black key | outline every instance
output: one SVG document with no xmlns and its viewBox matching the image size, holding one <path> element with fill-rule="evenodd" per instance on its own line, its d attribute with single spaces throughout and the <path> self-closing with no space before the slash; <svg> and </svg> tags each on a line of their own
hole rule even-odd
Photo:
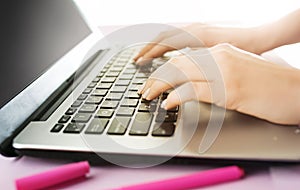
<svg viewBox="0 0 300 190">
<path fill-rule="evenodd" d="M 111 92 L 117 92 L 124 93 L 126 91 L 127 87 L 125 86 L 114 86 L 111 90 Z"/>
<path fill-rule="evenodd" d="M 96 88 L 99 89 L 107 89 L 111 88 L 112 84 L 113 83 L 99 83 Z"/>
<path fill-rule="evenodd" d="M 155 123 L 154 128 L 152 132 L 152 136 L 163 136 L 161 137 L 171 136 L 173 135 L 175 130 L 175 127 L 174 123 L 161 123 L 163 124 L 158 123 L 160 124 L 156 124 Z"/>
<path fill-rule="evenodd" d="M 132 83 L 133 84 L 140 84 L 141 85 L 145 83 L 147 79 L 143 79 L 137 78 L 133 80 Z"/>
<path fill-rule="evenodd" d="M 142 97 L 141 103 L 151 103 L 156 104 L 158 102 L 158 98 L 152 99 L 154 100 L 150 100 L 144 99 Z M 163 110 L 164 110 L 164 109 L 163 108 Z"/>
<path fill-rule="evenodd" d="M 138 99 L 142 96 L 137 93 L 138 92 L 133 91 L 129 91 L 125 96 L 125 98 L 134 99 Z"/>
<path fill-rule="evenodd" d="M 101 108 L 116 108 L 117 107 L 119 102 L 118 101 L 114 101 L 106 100 L 102 103 Z"/>
<path fill-rule="evenodd" d="M 121 106 L 124 107 L 136 107 L 138 103 L 138 100 L 136 99 L 123 99 L 122 103 L 121 101 Z"/>
<path fill-rule="evenodd" d="M 107 94 L 108 90 L 106 89 L 95 89 L 92 94 L 92 95 L 97 96 L 105 96 Z"/>
<path fill-rule="evenodd" d="M 130 130 L 129 134 L 131 135 L 135 135 L 146 136 L 148 134 L 152 119 L 153 115 L 151 113 L 147 112 L 147 113 L 142 112 L 138 112 L 136 115 L 135 119 Z"/>
<path fill-rule="evenodd" d="M 104 72 L 101 72 L 96 76 L 100 78 L 104 76 Z"/>
<path fill-rule="evenodd" d="M 123 68 L 121 67 L 114 67 L 110 69 L 110 71 L 115 72 L 119 72 L 123 70 Z"/>
<path fill-rule="evenodd" d="M 170 112 L 178 112 L 179 107 L 177 106 L 175 107 L 166 111 Z"/>
<path fill-rule="evenodd" d="M 129 86 L 129 91 L 137 91 L 143 86 L 141 85 L 133 84 Z"/>
<path fill-rule="evenodd" d="M 125 69 L 123 73 L 126 74 L 135 74 L 137 70 L 134 68 L 127 68 L 129 69 Z"/>
<path fill-rule="evenodd" d="M 87 123 L 91 117 L 91 114 L 85 113 L 78 113 L 73 117 L 72 122 L 77 123 Z"/>
<path fill-rule="evenodd" d="M 155 121 L 158 122 L 176 122 L 177 118 L 177 113 L 172 112 L 168 112 L 164 111 L 165 112 L 159 112 L 156 117 Z"/>
<path fill-rule="evenodd" d="M 91 93 L 93 89 L 89 88 L 86 88 L 83 92 L 83 94 L 87 94 Z"/>
<path fill-rule="evenodd" d="M 88 87 L 89 88 L 93 88 L 98 84 L 95 82 L 91 82 Z"/>
<path fill-rule="evenodd" d="M 128 86 L 130 84 L 130 80 L 120 80 L 120 79 L 116 81 L 115 85 L 118 86 Z"/>
<path fill-rule="evenodd" d="M 96 82 L 96 83 L 100 81 L 100 77 L 95 77 L 97 78 L 94 78 L 92 82 Z"/>
<path fill-rule="evenodd" d="M 116 93 L 110 92 L 106 97 L 106 99 L 111 100 L 121 100 L 123 96 L 123 94 L 121 93 Z"/>
<path fill-rule="evenodd" d="M 64 115 L 59 119 L 58 123 L 67 123 L 68 121 L 71 117 L 72 116 Z"/>
<path fill-rule="evenodd" d="M 63 132 L 66 133 L 80 133 L 85 126 L 85 124 L 77 123 L 70 123 L 70 125 L 69 123 Z"/>
<path fill-rule="evenodd" d="M 102 134 L 107 125 L 109 121 L 108 119 L 96 118 L 94 118 L 89 125 L 86 131 L 84 132 L 87 134 Z"/>
<path fill-rule="evenodd" d="M 88 97 L 88 99 L 86 101 L 87 104 L 100 104 L 103 98 L 99 96 L 92 96 Z"/>
<path fill-rule="evenodd" d="M 101 79 L 101 83 L 112 83 L 117 79 L 114 77 L 106 77 Z"/>
<path fill-rule="evenodd" d="M 79 100 L 84 100 L 88 97 L 87 96 L 86 94 L 83 94 L 79 95 L 80 96 L 76 99 Z"/>
<path fill-rule="evenodd" d="M 116 72 L 110 71 L 105 75 L 108 77 L 117 77 L 118 76 L 120 72 Z"/>
<path fill-rule="evenodd" d="M 147 79 L 150 75 L 151 74 L 143 73 L 137 73 L 135 77 L 138 78 L 143 79 Z"/>
<path fill-rule="evenodd" d="M 64 113 L 67 115 L 72 115 L 78 110 L 74 108 L 70 108 Z"/>
<path fill-rule="evenodd" d="M 130 123 L 130 118 L 124 117 L 116 117 L 112 122 L 109 128 L 107 133 L 113 135 L 121 135 L 125 134 L 126 131 L 129 123 Z"/>
<path fill-rule="evenodd" d="M 135 109 L 134 108 L 126 107 L 121 107 L 118 109 L 117 116 L 132 116 L 134 112 Z"/>
<path fill-rule="evenodd" d="M 139 112 L 155 112 L 156 109 L 156 105 L 152 103 L 141 103 L 138 109 Z"/>
<path fill-rule="evenodd" d="M 51 130 L 50 132 L 56 132 L 56 133 L 60 131 L 61 131 L 61 129 L 65 126 L 62 124 L 56 124 Z"/>
<path fill-rule="evenodd" d="M 125 80 L 129 80 L 133 78 L 133 74 L 123 74 L 118 78 L 123 80 L 124 79 Z"/>
<path fill-rule="evenodd" d="M 95 116 L 95 117 L 106 118 L 111 118 L 114 113 L 114 110 L 110 109 L 100 109 Z"/>
<path fill-rule="evenodd" d="M 89 104 L 85 104 L 80 108 L 79 112 L 88 113 L 94 113 L 96 111 L 97 107 L 97 105 Z"/>
<path fill-rule="evenodd" d="M 79 107 L 82 103 L 82 101 L 77 100 L 75 101 L 74 102 L 71 106 L 72 107 Z"/>
</svg>

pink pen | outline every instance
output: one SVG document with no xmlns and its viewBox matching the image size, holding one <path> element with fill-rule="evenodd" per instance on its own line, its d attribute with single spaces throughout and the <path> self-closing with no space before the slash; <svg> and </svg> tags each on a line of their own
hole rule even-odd
<svg viewBox="0 0 300 190">
<path fill-rule="evenodd" d="M 44 188 L 58 184 L 66 181 L 84 176 L 85 174 L 89 172 L 89 168 L 90 168 L 89 164 L 86 160 L 82 162 L 74 163 L 65 165 L 52 170 L 48 171 L 38 174 L 18 179 L 15 181 L 17 190 L 40 189 Z"/>
<path fill-rule="evenodd" d="M 227 167 L 219 168 L 196 173 L 190 175 L 179 177 L 164 180 L 153 182 L 142 184 L 119 188 L 121 190 L 154 190 L 152 189 L 159 190 L 180 190 L 206 186 L 215 184 L 225 182 L 236 180 L 240 178 L 244 175 L 244 170 L 236 166 L 229 166 Z"/>
</svg>

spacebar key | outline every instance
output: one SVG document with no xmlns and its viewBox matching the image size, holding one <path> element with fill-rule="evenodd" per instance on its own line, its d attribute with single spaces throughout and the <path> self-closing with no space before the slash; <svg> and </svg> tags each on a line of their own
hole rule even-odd
<svg viewBox="0 0 300 190">
<path fill-rule="evenodd" d="M 131 128 L 129 134 L 132 135 L 146 136 L 148 134 L 152 119 L 153 118 L 153 114 L 148 112 L 144 113 L 145 112 L 139 112 L 137 113 Z"/>
</svg>

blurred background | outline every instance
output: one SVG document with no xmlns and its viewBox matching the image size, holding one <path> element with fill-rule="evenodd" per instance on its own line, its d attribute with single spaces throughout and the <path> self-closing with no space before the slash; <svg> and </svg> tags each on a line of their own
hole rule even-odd
<svg viewBox="0 0 300 190">
<path fill-rule="evenodd" d="M 240 26 L 244 27 L 255 26 L 274 21 L 287 14 L 292 11 L 300 8 L 300 0 L 215 0 L 175 0 L 171 1 L 165 0 L 150 0 L 152 1 L 139 0 L 74 0 L 78 5 L 84 14 L 87 20 L 99 27 L 112 26 L 112 25 L 119 26 L 147 23 L 182 24 L 186 23 L 201 22 L 222 25 Z M 276 49 L 275 52 L 286 60 L 291 65 L 300 69 L 300 58 L 297 53 L 300 51 L 300 44 L 298 44 L 281 47 Z M 101 29 L 103 33 L 105 31 Z"/>
<path fill-rule="evenodd" d="M 171 1 L 165 0 L 151 0 L 147 1 L 143 0 L 80 0 L 75 0 L 85 13 L 87 18 L 97 25 L 123 25 L 145 23 L 179 23 L 202 22 L 223 22 L 240 23 L 248 25 L 255 25 L 265 23 L 281 17 L 291 11 L 300 7 L 300 0 L 215 0 L 175 0 Z"/>
</svg>

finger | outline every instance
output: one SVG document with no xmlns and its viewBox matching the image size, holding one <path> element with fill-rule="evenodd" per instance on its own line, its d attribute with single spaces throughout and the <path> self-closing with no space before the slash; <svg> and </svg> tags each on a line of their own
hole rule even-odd
<svg viewBox="0 0 300 190">
<path fill-rule="evenodd" d="M 171 59 L 166 63 L 160 67 L 154 72 L 151 75 L 144 86 L 138 93 L 143 94 L 143 98 L 151 100 L 156 97 L 162 92 L 168 89 L 173 88 L 184 83 L 191 81 L 207 81 L 206 77 L 203 73 L 201 67 L 199 67 L 199 63 L 195 62 L 189 58 L 184 56 L 180 56 Z M 210 60 L 204 57 L 196 61 L 205 61 L 206 63 Z"/>
<path fill-rule="evenodd" d="M 147 45 L 139 52 L 137 56 L 135 56 L 134 61 L 136 61 L 140 58 L 142 57 L 149 51 L 157 44 L 161 41 L 173 35 L 179 34 L 179 33 L 183 31 L 180 29 L 175 29 L 167 31 L 161 33 L 156 37 Z"/>
<path fill-rule="evenodd" d="M 183 32 L 176 35 L 171 36 L 161 41 L 151 48 L 148 52 L 144 54 L 143 58 L 144 59 L 139 61 L 143 62 L 143 60 L 148 60 L 152 58 L 160 57 L 161 56 L 165 53 L 172 50 L 179 50 L 185 47 L 201 47 L 203 46 L 202 43 L 193 36 L 190 34 L 186 32 Z"/>
<path fill-rule="evenodd" d="M 167 99 L 164 100 L 161 106 L 165 109 L 167 110 L 175 107 L 189 101 L 194 100 L 201 101 L 209 103 L 212 103 L 211 92 L 210 85 L 212 84 L 209 82 L 188 82 L 178 87 L 174 90 L 168 95 Z"/>
</svg>

